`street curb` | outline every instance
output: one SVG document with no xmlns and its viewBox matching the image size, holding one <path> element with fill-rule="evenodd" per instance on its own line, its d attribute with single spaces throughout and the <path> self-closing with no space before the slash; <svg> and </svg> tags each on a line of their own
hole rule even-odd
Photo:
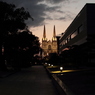
<svg viewBox="0 0 95 95">
<path fill-rule="evenodd" d="M 75 95 L 66 85 L 66 84 L 61 81 L 54 73 L 52 76 L 52 77 L 54 80 L 54 81 L 58 83 L 58 84 L 66 94 L 67 95 Z"/>
<path fill-rule="evenodd" d="M 66 84 L 61 81 L 57 76 L 56 74 L 52 74 L 50 70 L 47 68 L 46 69 L 46 70 L 49 76 L 52 80 L 52 81 L 56 81 L 53 83 L 57 83 L 60 87 L 60 90 L 58 89 L 61 95 L 63 95 L 63 93 L 61 92 L 65 92 L 66 95 L 75 95 L 66 85 Z M 60 92 L 61 88 L 63 91 Z M 55 86 L 56 86 L 56 85 L 55 84 Z"/>
</svg>

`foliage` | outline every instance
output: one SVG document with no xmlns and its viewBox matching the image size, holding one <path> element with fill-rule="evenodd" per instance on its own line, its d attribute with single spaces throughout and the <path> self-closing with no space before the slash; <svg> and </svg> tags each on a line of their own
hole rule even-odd
<svg viewBox="0 0 95 95">
<path fill-rule="evenodd" d="M 18 56 L 16 56 L 17 55 L 17 53 L 20 53 L 18 52 L 20 50 L 20 47 L 22 49 L 23 48 L 29 47 L 29 50 L 30 50 L 30 46 L 29 46 L 31 42 L 28 42 L 28 41 L 32 41 L 32 45 L 31 46 L 33 47 L 31 49 L 33 49 L 34 47 L 33 45 L 34 45 L 34 42 L 35 42 L 36 45 L 38 43 L 37 40 L 36 41 L 33 40 L 33 39 L 37 39 L 37 37 L 34 37 L 33 35 L 31 35 L 32 38 L 30 39 L 30 36 L 27 33 L 26 34 L 24 33 L 24 34 L 20 33 L 19 34 L 16 34 L 18 29 L 22 30 L 26 28 L 25 20 L 28 20 L 28 18 L 31 18 L 33 20 L 33 18 L 31 16 L 29 12 L 25 10 L 22 6 L 21 8 L 18 8 L 14 4 L 8 4 L 8 3 L 2 1 L 0 1 L 0 22 L 1 24 L 0 24 L 0 38 L 2 39 L 0 40 L 0 54 L 1 54 L 1 57 L 2 57 L 1 60 L 0 60 L 1 62 L 0 62 L 0 68 L 4 67 L 4 61 L 6 56 L 7 57 L 7 59 L 12 59 L 12 58 L 14 59 L 16 57 L 18 58 Z M 5 49 L 5 54 L 7 54 L 4 56 L 4 55 L 2 55 L 2 46 L 4 46 Z M 37 52 L 38 47 L 35 46 L 37 49 L 33 51 L 33 53 L 32 54 L 34 54 L 35 52 Z M 26 36 L 24 36 L 25 34 Z M 27 38 L 26 36 L 28 36 Z M 23 37 L 25 37 L 25 39 Z M 23 35 L 23 37 L 22 36 Z M 22 42 L 22 41 L 24 41 Z M 33 42 L 33 41 L 35 41 Z M 23 42 L 25 42 L 23 43 Z M 29 37 L 29 38 L 28 38 Z M 34 38 L 33 37 L 34 37 Z M 33 40 L 33 41 L 32 41 Z M 26 45 L 26 46 L 25 46 Z M 18 49 L 19 48 L 19 49 Z M 16 59 L 15 60 L 16 60 Z"/>
<path fill-rule="evenodd" d="M 30 32 L 28 31 L 24 31 L 22 32 L 18 32 L 14 34 L 9 35 L 6 39 L 5 42 L 5 57 L 7 61 L 9 61 L 8 63 L 14 67 L 16 67 L 16 66 L 21 68 L 21 67 L 25 66 L 23 67 L 30 65 L 31 60 L 32 62 L 32 57 L 35 56 L 33 55 L 39 53 L 40 44 L 38 38 L 39 37 L 37 37 Z"/>
<path fill-rule="evenodd" d="M 25 11 L 25 9 L 23 7 L 19 8 L 15 8 L 17 7 L 13 4 L 8 4 L 5 2 L 0 1 L 0 19 L 1 25 L 0 32 L 4 35 L 8 33 L 8 32 L 12 33 L 13 32 L 17 32 L 18 29 L 24 29 L 26 25 L 25 22 L 25 20 L 29 19 L 27 18 L 31 18 L 31 17 L 29 13 L 30 12 Z"/>
<path fill-rule="evenodd" d="M 59 61 L 59 57 L 58 57 L 57 53 L 50 53 L 49 58 L 49 63 L 57 65 Z"/>
</svg>

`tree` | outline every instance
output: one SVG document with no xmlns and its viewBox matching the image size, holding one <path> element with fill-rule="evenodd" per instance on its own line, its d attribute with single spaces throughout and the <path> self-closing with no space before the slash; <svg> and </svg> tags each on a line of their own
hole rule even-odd
<svg viewBox="0 0 95 95">
<path fill-rule="evenodd" d="M 50 63 L 55 65 L 59 64 L 58 61 L 59 63 L 59 58 L 57 54 L 58 53 L 50 53 L 49 57 L 49 61 Z"/>
<path fill-rule="evenodd" d="M 25 30 L 27 31 L 19 32 L 18 32 L 14 34 L 9 35 L 6 40 L 5 43 L 5 57 L 7 61 L 9 61 L 8 63 L 13 66 L 13 67 L 17 69 L 23 67 L 31 66 L 30 63 L 31 61 L 32 63 L 32 59 L 34 55 L 39 53 L 40 45 L 38 37 L 37 37 L 31 33 L 32 32 Z M 13 64 L 10 64 L 11 63 Z"/>
<path fill-rule="evenodd" d="M 17 32 L 18 29 L 24 29 L 26 27 L 25 20 L 29 19 L 27 18 L 32 18 L 28 11 L 24 11 L 26 10 L 22 7 L 20 8 L 15 8 L 17 7 L 13 4 L 9 4 L 5 2 L 1 1 L 0 2 L 0 24 L 1 22 L 0 27 L 0 39 L 1 37 L 0 42 L 0 53 L 2 57 L 1 59 L 3 59 L 2 50 L 2 45 L 4 45 L 4 42 L 6 38 L 7 35 L 11 33 L 12 34 L 16 32 Z M 1 69 L 2 68 L 2 64 L 1 63 L 5 60 L 1 60 L 0 65 Z"/>
</svg>

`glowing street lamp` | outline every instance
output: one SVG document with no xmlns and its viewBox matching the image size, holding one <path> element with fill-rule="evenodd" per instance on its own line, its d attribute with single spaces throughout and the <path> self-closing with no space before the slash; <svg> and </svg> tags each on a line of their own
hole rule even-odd
<svg viewBox="0 0 95 95">
<path fill-rule="evenodd" d="M 50 66 L 53 68 L 53 65 Z"/>
<path fill-rule="evenodd" d="M 51 65 L 49 64 L 48 64 L 49 66 Z"/>
<path fill-rule="evenodd" d="M 60 71 L 62 72 L 63 68 L 64 67 L 60 67 Z"/>
<path fill-rule="evenodd" d="M 47 63 L 44 64 L 47 65 Z"/>
</svg>

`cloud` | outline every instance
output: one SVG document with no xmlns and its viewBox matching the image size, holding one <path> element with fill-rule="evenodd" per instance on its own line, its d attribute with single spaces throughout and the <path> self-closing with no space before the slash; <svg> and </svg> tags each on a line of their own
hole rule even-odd
<svg viewBox="0 0 95 95">
<path fill-rule="evenodd" d="M 34 19 L 34 21 L 33 21 L 29 19 L 26 21 L 26 22 L 29 27 L 33 26 L 32 27 L 40 26 L 46 23 L 44 22 L 47 20 L 55 20 L 53 19 L 57 20 L 55 19 L 60 20 L 64 19 L 62 20 L 72 19 L 72 18 L 68 12 L 68 14 L 65 12 L 59 9 L 61 8 L 60 3 L 64 3 L 65 5 L 65 3 L 71 1 L 69 2 L 73 1 L 77 1 L 75 0 L 1 0 L 5 2 L 14 4 L 18 7 L 24 7 L 28 12 L 29 10 L 29 12 Z M 57 18 L 53 18 L 55 17 L 51 15 L 55 15 L 56 17 L 56 14 L 60 14 L 65 16 L 63 17 L 64 16 L 59 17 L 61 16 L 58 17 L 57 15 Z"/>
<path fill-rule="evenodd" d="M 68 11 L 67 11 L 63 13 L 65 14 L 64 15 L 59 17 L 55 18 L 56 20 L 65 21 L 73 20 L 75 16 L 75 14 Z"/>
<path fill-rule="evenodd" d="M 29 10 L 29 12 L 34 19 L 34 21 L 30 20 L 30 19 L 27 21 L 25 22 L 29 25 L 27 26 L 34 26 L 32 27 L 39 26 L 43 23 L 44 23 L 45 18 L 43 17 L 46 15 L 45 12 L 46 5 L 44 4 L 38 4 L 38 2 L 44 1 L 42 0 L 1 0 L 5 2 L 14 4 L 18 7 L 24 7 L 28 12 Z"/>
<path fill-rule="evenodd" d="M 64 11 L 58 10 L 56 11 L 59 13 L 66 13 Z"/>
<path fill-rule="evenodd" d="M 49 3 L 56 4 L 63 2 L 68 2 L 70 0 L 45 0 Z"/>
<path fill-rule="evenodd" d="M 67 17 L 61 17 L 58 19 L 56 20 L 62 20 L 62 21 L 67 19 L 65 18 Z"/>
<path fill-rule="evenodd" d="M 52 20 L 54 19 L 50 16 L 46 16 L 45 19 L 46 20 Z"/>
<path fill-rule="evenodd" d="M 58 11 L 56 10 L 61 7 L 57 6 L 49 7 L 47 6 L 45 10 L 47 12 L 53 12 Z"/>
</svg>

